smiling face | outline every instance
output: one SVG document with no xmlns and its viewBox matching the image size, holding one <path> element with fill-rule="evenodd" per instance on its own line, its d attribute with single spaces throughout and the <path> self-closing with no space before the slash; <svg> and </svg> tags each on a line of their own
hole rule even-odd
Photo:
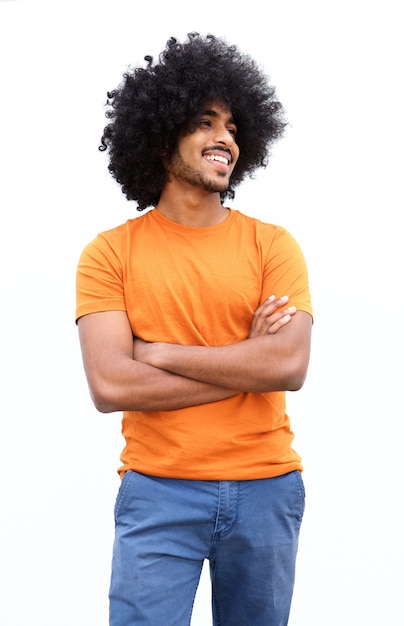
<svg viewBox="0 0 404 626">
<path fill-rule="evenodd" d="M 170 181 L 175 181 L 213 193 L 226 191 L 229 185 L 229 181 L 239 155 L 239 151 L 236 141 L 237 128 L 228 105 L 222 101 L 215 101 L 207 105 L 193 122 L 191 132 L 179 135 L 177 149 L 167 165 Z"/>
</svg>

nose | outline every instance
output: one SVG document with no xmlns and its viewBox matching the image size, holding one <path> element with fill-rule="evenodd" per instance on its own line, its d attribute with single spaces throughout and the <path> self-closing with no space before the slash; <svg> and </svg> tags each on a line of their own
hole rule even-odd
<svg viewBox="0 0 404 626">
<path fill-rule="evenodd" d="M 224 126 L 216 130 L 216 132 L 214 138 L 215 143 L 219 145 L 222 145 L 226 147 L 230 147 L 233 145 L 234 141 L 234 135 L 229 129 Z"/>
</svg>

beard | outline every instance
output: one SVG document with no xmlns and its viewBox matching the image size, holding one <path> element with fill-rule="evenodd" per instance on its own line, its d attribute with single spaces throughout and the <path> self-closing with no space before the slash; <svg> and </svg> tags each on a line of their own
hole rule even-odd
<svg viewBox="0 0 404 626">
<path fill-rule="evenodd" d="M 227 191 L 229 184 L 226 173 L 218 171 L 215 176 L 208 176 L 199 170 L 194 168 L 185 162 L 177 148 L 170 161 L 169 176 L 170 177 L 183 181 L 196 188 L 202 189 L 210 193 L 221 193 Z M 219 180 L 221 176 L 223 180 Z"/>
</svg>

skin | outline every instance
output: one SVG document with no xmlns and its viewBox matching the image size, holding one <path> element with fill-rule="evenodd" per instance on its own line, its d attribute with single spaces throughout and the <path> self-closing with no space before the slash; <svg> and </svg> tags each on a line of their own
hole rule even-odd
<svg viewBox="0 0 404 626">
<path fill-rule="evenodd" d="M 268 392 L 300 389 L 304 382 L 309 361 L 312 320 L 307 313 L 286 307 L 288 295 L 273 295 L 258 308 L 253 317 L 248 338 L 235 344 L 215 347 L 178 345 L 162 343 L 147 343 L 134 337 L 126 313 L 122 311 L 99 312 L 81 317 L 78 322 L 79 334 L 84 366 L 91 394 L 96 408 L 102 412 L 130 410 L 154 411 L 178 409 L 222 400 L 241 392 Z M 230 110 L 223 102 L 208 103 L 191 133 L 180 135 L 176 152 L 171 159 L 164 162 L 169 176 L 157 208 L 168 219 L 184 225 L 201 228 L 217 224 L 225 220 L 229 211 L 220 203 L 220 192 L 226 189 L 239 154 L 236 138 L 237 129 Z"/>
</svg>

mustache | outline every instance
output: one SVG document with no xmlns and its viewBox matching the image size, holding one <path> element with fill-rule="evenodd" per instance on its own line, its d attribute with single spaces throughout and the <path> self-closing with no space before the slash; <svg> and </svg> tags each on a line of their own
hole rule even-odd
<svg viewBox="0 0 404 626">
<path fill-rule="evenodd" d="M 213 146 L 203 149 L 202 154 L 203 155 L 210 152 L 219 152 L 227 154 L 229 158 L 230 163 L 231 162 L 233 161 L 233 157 L 231 152 L 229 148 L 225 148 L 222 146 Z"/>
</svg>

